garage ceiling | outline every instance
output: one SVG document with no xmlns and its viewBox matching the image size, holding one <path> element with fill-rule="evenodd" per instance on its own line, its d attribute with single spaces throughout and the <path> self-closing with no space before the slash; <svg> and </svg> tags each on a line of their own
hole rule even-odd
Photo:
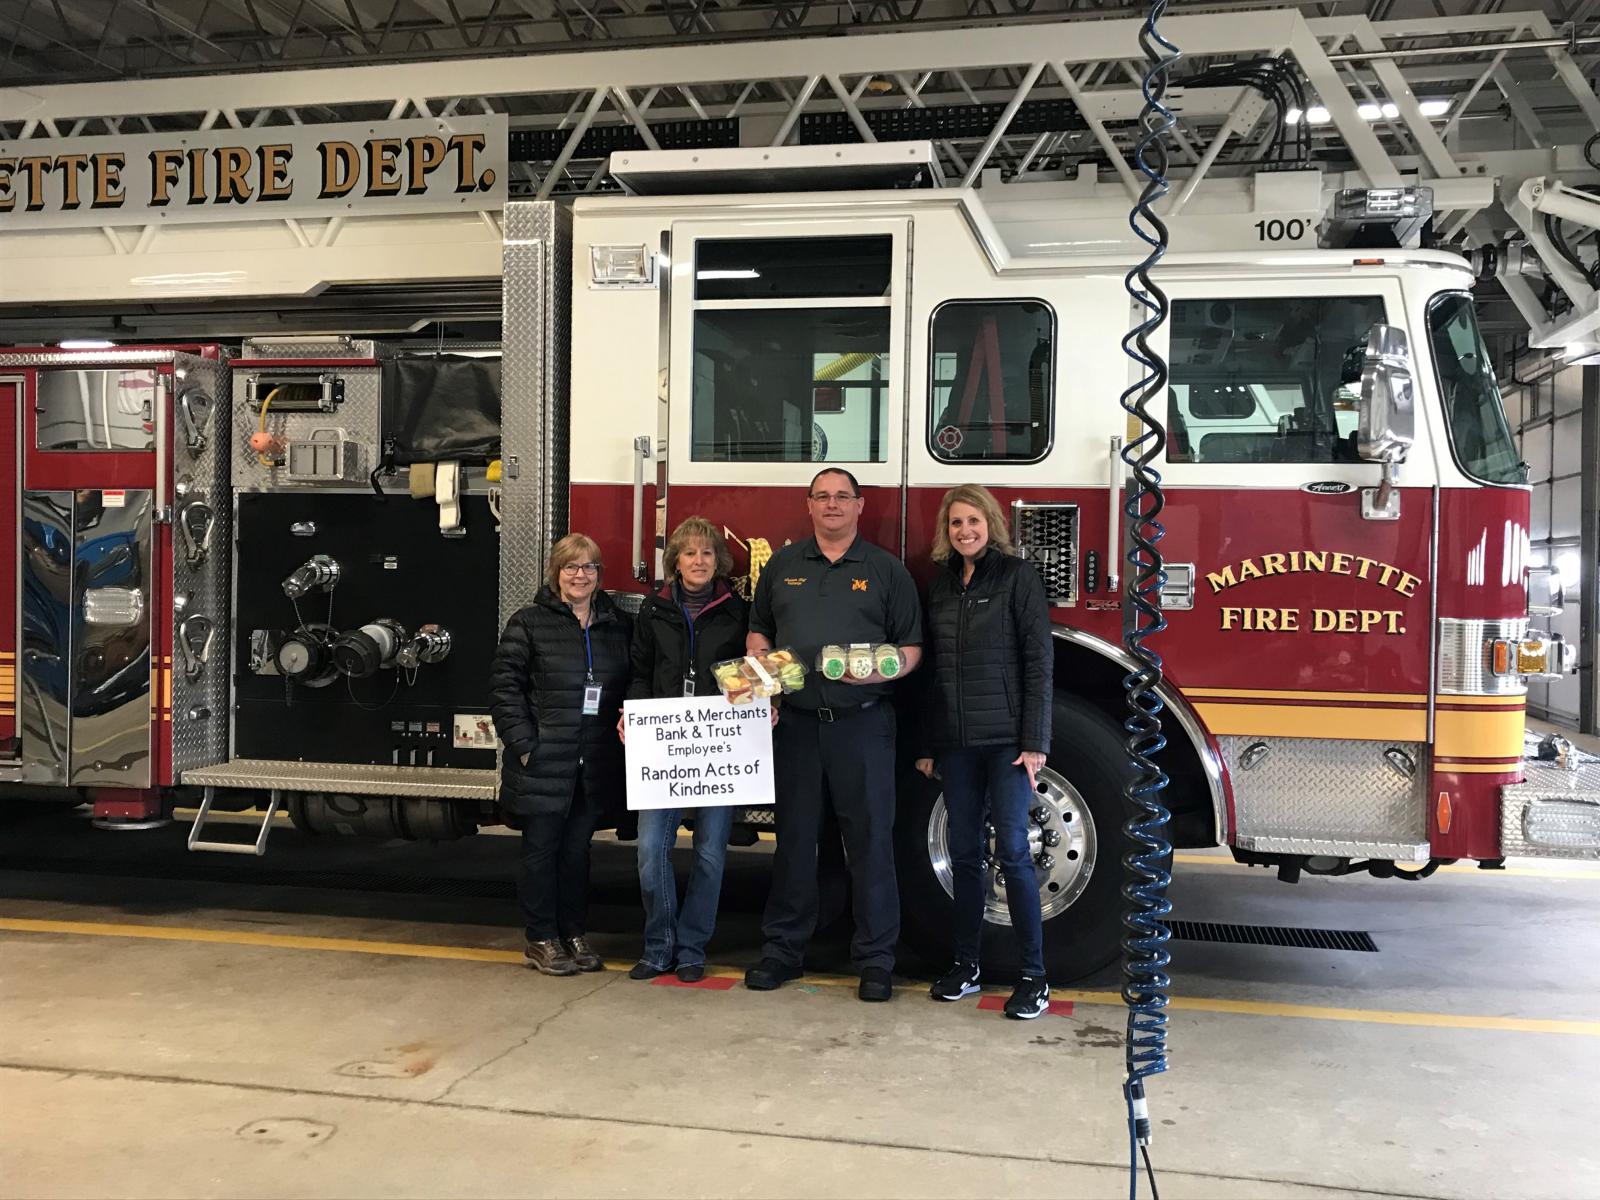
<svg viewBox="0 0 1600 1200">
<path fill-rule="evenodd" d="M 0 19 L 0 84 L 53 83 L 322 65 L 335 66 L 583 48 L 860 32 L 896 26 L 925 27 L 1136 15 L 1139 6 L 1096 0 L 491 0 L 8 0 Z M 1172 11 L 1185 13 L 1232 12 L 1245 21 L 1252 10 L 1298 8 L 1308 17 L 1365 15 L 1376 21 L 1465 17 L 1502 11 L 1505 0 L 1339 0 L 1295 4 L 1269 0 L 1245 0 L 1235 3 L 1177 3 Z M 1543 3 L 1510 6 L 1541 9 L 1554 25 L 1588 26 L 1600 15 L 1600 0 L 1547 0 Z M 1579 56 L 1592 69 L 1597 55 Z"/>
</svg>

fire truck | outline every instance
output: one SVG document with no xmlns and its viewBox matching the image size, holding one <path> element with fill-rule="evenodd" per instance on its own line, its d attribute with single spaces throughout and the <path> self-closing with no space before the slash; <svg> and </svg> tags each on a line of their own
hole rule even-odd
<svg viewBox="0 0 1600 1200">
<path fill-rule="evenodd" d="M 441 839 L 495 820 L 496 752 L 483 686 L 498 627 L 534 593 L 551 540 L 570 528 L 599 542 L 612 592 L 638 598 L 661 583 L 666 533 L 692 513 L 724 526 L 747 587 L 774 548 L 809 535 L 803 489 L 822 465 L 848 467 L 865 493 L 862 535 L 899 553 L 924 583 L 940 496 L 957 482 L 987 485 L 1010 512 L 1013 540 L 1045 580 L 1055 630 L 1054 746 L 1030 816 L 1051 975 L 1081 977 L 1116 954 L 1124 774 L 1125 442 L 1137 434 L 1116 399 L 1138 374 L 1118 345 L 1132 318 L 1122 276 L 1135 256 L 1123 189 L 1090 179 L 1001 191 L 920 187 L 934 163 L 928 145 L 618 153 L 611 167 L 625 194 L 505 207 L 501 356 L 425 354 L 354 338 L 249 341 L 237 350 L 19 351 L 0 358 L 0 398 L 17 424 L 18 602 L 11 780 L 93 802 L 101 818 L 159 819 L 176 803 L 199 803 L 191 847 L 261 853 L 280 807 L 303 829 Z M 1560 607 L 1547 571 L 1529 561 L 1529 494 L 1472 307 L 1473 272 L 1460 256 L 1415 245 L 1427 197 L 1406 189 L 1334 196 L 1316 170 L 1208 182 L 1189 197 L 1158 275 L 1172 305 L 1159 345 L 1172 366 L 1164 420 L 1165 767 L 1176 848 L 1221 846 L 1292 881 L 1304 872 L 1416 879 L 1457 860 L 1496 866 L 1508 855 L 1600 858 L 1600 777 L 1523 758 L 1526 682 L 1573 669 L 1571 649 L 1529 622 Z M 939 786 L 905 770 L 898 793 L 897 851 L 907 940 L 942 953 L 953 886 Z M 206 830 L 213 810 L 248 804 L 266 814 L 255 840 L 236 844 Z M 1002 881 L 991 871 L 990 925 L 1007 924 Z M 997 935 L 985 954 L 1004 969 L 1011 939 Z"/>
</svg>

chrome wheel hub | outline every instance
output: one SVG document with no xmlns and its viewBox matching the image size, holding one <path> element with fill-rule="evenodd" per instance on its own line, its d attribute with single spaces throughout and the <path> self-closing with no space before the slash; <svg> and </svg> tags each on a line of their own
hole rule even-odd
<svg viewBox="0 0 1600 1200">
<path fill-rule="evenodd" d="M 1028 824 L 1029 853 L 1033 863 L 1043 917 L 1046 921 L 1068 909 L 1082 893 L 1093 873 L 1097 847 L 1096 831 L 1086 803 L 1073 786 L 1062 776 L 1048 767 L 1039 773 Z M 953 898 L 953 866 L 948 846 L 948 815 L 942 794 L 931 811 L 927 839 L 930 862 L 941 887 Z M 985 921 L 1010 926 L 1005 883 L 995 853 L 993 824 L 986 826 L 984 876 Z"/>
</svg>

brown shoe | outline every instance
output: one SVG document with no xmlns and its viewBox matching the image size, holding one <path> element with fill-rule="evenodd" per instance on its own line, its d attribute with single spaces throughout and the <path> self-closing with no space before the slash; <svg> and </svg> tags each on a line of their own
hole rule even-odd
<svg viewBox="0 0 1600 1200">
<path fill-rule="evenodd" d="M 596 972 L 604 970 L 603 960 L 588 942 L 586 935 L 581 934 L 570 938 L 563 939 L 563 944 L 578 970 L 582 972 Z"/>
<path fill-rule="evenodd" d="M 529 940 L 524 950 L 525 966 L 544 974 L 555 976 L 570 976 L 578 973 L 580 968 L 559 940 L 553 939 Z"/>
</svg>

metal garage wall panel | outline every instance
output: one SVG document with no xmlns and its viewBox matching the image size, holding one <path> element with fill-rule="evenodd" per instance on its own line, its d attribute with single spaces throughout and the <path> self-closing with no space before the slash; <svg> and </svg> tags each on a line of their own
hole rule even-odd
<svg viewBox="0 0 1600 1200">
<path fill-rule="evenodd" d="M 1554 397 L 1554 410 L 1557 416 L 1580 411 L 1582 407 L 1583 385 L 1583 370 L 1569 368 L 1561 371 L 1552 378 Z"/>
<path fill-rule="evenodd" d="M 1576 476 L 1581 470 L 1582 432 L 1582 413 L 1573 413 L 1557 419 L 1554 424 L 1552 470 L 1552 476 L 1558 479 L 1567 476 Z"/>
<path fill-rule="evenodd" d="M 1581 532 L 1581 479 L 1575 477 L 1557 481 L 1553 485 L 1550 537 L 1578 539 Z"/>
<path fill-rule="evenodd" d="M 1522 450 L 1524 460 L 1530 467 L 1530 482 L 1537 484 L 1547 481 L 1551 475 L 1553 426 L 1547 422 L 1527 428 L 1523 433 Z"/>
<path fill-rule="evenodd" d="M 1530 517 L 1530 538 L 1537 543 L 1550 538 L 1550 519 L 1551 491 L 1547 484 L 1533 487 Z"/>
</svg>

